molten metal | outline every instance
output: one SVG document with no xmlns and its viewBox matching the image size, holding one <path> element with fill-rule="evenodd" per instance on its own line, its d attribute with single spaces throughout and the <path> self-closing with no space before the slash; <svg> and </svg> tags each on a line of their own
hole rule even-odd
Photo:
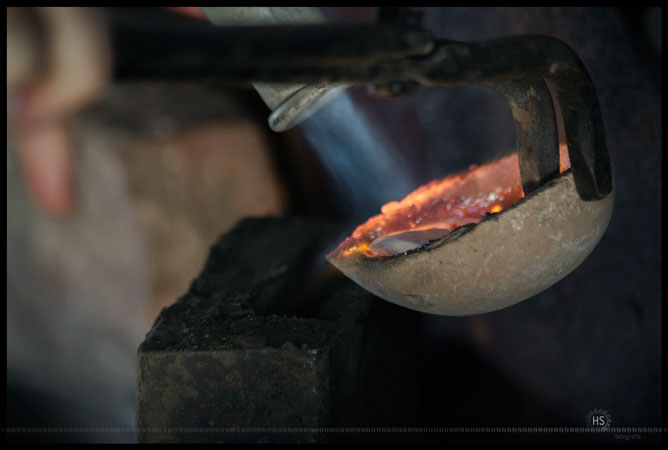
<svg viewBox="0 0 668 450">
<path fill-rule="evenodd" d="M 496 214 L 512 205 L 524 197 L 519 169 L 517 152 L 487 164 L 479 166 L 472 165 L 468 171 L 448 176 L 440 180 L 435 180 L 416 189 L 399 202 L 395 201 L 382 205 L 381 214 L 372 217 L 360 226 L 330 254 L 329 258 L 345 257 L 355 253 L 370 257 L 390 256 L 402 252 L 395 239 L 392 248 L 383 247 L 381 238 L 402 233 L 401 241 L 408 241 L 416 243 L 418 247 L 438 238 L 464 225 L 481 221 L 486 214 Z M 560 144 L 560 173 L 570 168 L 570 162 L 566 145 Z M 425 233 L 405 233 L 425 230 Z"/>
</svg>

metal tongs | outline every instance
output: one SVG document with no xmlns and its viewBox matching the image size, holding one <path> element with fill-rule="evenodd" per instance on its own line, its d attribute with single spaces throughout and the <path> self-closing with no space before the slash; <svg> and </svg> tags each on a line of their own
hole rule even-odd
<svg viewBox="0 0 668 450">
<path fill-rule="evenodd" d="M 431 33 L 419 26 L 416 13 L 409 8 L 384 9 L 380 23 L 367 25 L 314 25 L 219 27 L 192 25 L 147 24 L 141 27 L 115 27 L 115 76 L 117 80 L 150 79 L 227 83 L 267 82 L 276 83 L 317 83 L 368 84 L 375 95 L 411 95 L 419 85 L 430 87 L 444 87 L 470 84 L 490 87 L 502 93 L 510 104 L 516 127 L 520 172 L 525 196 L 534 191 L 559 174 L 559 150 L 556 114 L 548 82 L 560 106 L 575 183 L 579 197 L 586 201 L 604 199 L 612 190 L 612 173 L 597 96 L 589 75 L 581 61 L 570 47 L 558 39 L 540 35 L 517 36 L 483 42 L 459 42 L 434 38 Z"/>
</svg>

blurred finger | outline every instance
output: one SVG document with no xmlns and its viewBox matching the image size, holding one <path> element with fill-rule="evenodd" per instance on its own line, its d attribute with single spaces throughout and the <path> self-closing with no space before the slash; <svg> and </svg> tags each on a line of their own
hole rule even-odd
<svg viewBox="0 0 668 450">
<path fill-rule="evenodd" d="M 70 135 L 68 127 L 63 122 L 47 122 L 25 128 L 18 128 L 15 134 L 16 144 L 24 175 L 30 191 L 39 205 L 52 214 L 63 216 L 70 214 L 74 208 L 73 183 L 73 167 L 74 161 Z"/>
</svg>

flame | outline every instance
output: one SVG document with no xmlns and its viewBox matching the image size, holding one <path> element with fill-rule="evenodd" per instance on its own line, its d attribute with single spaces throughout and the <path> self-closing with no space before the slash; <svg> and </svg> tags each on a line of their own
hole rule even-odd
<svg viewBox="0 0 668 450">
<path fill-rule="evenodd" d="M 416 189 L 400 201 L 391 201 L 381 207 L 381 214 L 372 217 L 355 229 L 350 237 L 343 241 L 329 256 L 330 258 L 345 257 L 355 253 L 371 257 L 383 257 L 369 248 L 369 244 L 380 237 L 407 231 L 414 231 L 435 228 L 444 228 L 450 231 L 467 224 L 480 222 L 487 213 L 495 214 L 502 211 L 524 197 L 521 182 L 517 153 L 513 153 L 490 163 L 479 166 L 471 165 L 468 171 L 448 176 L 442 179 L 432 181 Z M 560 144 L 560 173 L 570 168 L 567 145 Z"/>
</svg>

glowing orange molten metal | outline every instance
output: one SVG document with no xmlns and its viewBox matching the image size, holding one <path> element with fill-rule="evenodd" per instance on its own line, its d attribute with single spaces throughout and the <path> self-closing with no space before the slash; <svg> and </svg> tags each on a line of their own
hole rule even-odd
<svg viewBox="0 0 668 450">
<path fill-rule="evenodd" d="M 480 222 L 487 213 L 498 213 L 524 197 L 519 169 L 517 152 L 482 166 L 472 165 L 468 171 L 452 175 L 439 180 L 435 180 L 416 189 L 399 202 L 393 201 L 381 206 L 382 213 L 371 218 L 361 225 L 328 256 L 331 258 L 344 257 L 354 253 L 359 253 L 369 257 L 379 257 L 388 255 L 381 254 L 369 247 L 378 238 L 403 232 L 433 229 L 440 229 L 444 235 L 463 225 Z M 566 145 L 560 145 L 560 173 L 571 167 Z"/>
</svg>

